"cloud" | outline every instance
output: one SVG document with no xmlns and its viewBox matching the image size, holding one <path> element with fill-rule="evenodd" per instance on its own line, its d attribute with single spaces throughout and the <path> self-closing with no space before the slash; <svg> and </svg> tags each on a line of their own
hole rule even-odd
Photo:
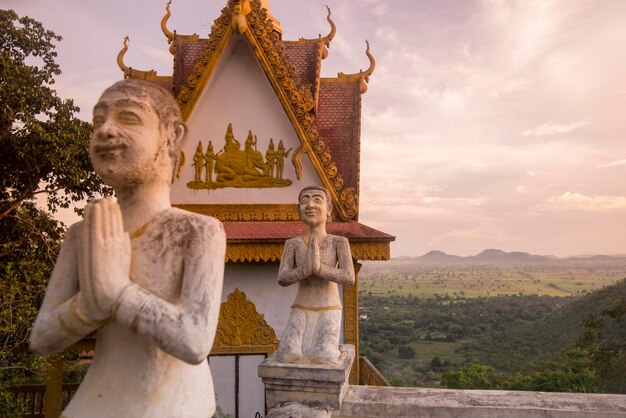
<svg viewBox="0 0 626 418">
<path fill-rule="evenodd" d="M 561 135 L 575 130 L 581 127 L 589 125 L 593 122 L 587 118 L 579 121 L 574 122 L 567 124 L 546 123 L 539 126 L 533 129 L 527 130 L 522 132 L 522 135 L 526 137 L 540 137 L 557 135 Z"/>
<path fill-rule="evenodd" d="M 598 167 L 601 168 L 607 168 L 619 166 L 624 165 L 626 165 L 626 159 L 618 159 L 620 160 L 615 160 L 604 163 L 599 165 Z"/>
<path fill-rule="evenodd" d="M 580 211 L 603 212 L 617 211 L 626 210 L 626 196 L 597 196 L 599 195 L 590 196 L 574 192 L 566 192 L 560 195 L 549 197 L 543 205 L 538 208 L 541 211 Z"/>
</svg>

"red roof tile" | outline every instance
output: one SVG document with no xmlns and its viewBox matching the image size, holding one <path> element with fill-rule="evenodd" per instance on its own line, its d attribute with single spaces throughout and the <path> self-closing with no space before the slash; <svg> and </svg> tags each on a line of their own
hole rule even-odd
<svg viewBox="0 0 626 418">
<path fill-rule="evenodd" d="M 320 44 L 318 39 L 310 40 L 303 40 L 296 41 L 282 41 L 285 48 L 283 56 L 289 63 L 295 67 L 295 71 L 292 78 L 296 84 L 300 87 L 307 84 L 311 86 L 311 93 L 314 98 L 316 97 L 319 83 L 319 68 L 321 59 L 320 52 Z"/>
<path fill-rule="evenodd" d="M 345 187 L 354 187 L 358 195 L 359 189 L 360 134 L 361 95 L 359 89 L 359 81 L 350 82 L 321 79 L 319 95 L 318 111 L 315 120 L 315 127 L 318 133 L 330 151 L 333 159 L 337 166 L 338 172 L 342 175 Z"/>
<path fill-rule="evenodd" d="M 307 227 L 304 223 L 297 221 L 266 222 L 260 221 L 253 221 L 249 222 L 223 222 L 225 229 L 228 242 L 256 241 L 258 240 L 269 241 L 283 241 L 289 238 L 300 235 L 306 232 Z M 361 242 L 387 242 L 394 241 L 395 237 L 354 221 L 346 222 L 332 222 L 327 224 L 326 229 L 328 233 L 347 237 L 350 241 Z"/>
<path fill-rule="evenodd" d="M 174 77 L 174 90 L 175 96 L 179 92 L 181 87 L 187 83 L 187 80 L 195 65 L 198 60 L 204 53 L 207 47 L 207 39 L 197 39 L 175 38 Z"/>
</svg>

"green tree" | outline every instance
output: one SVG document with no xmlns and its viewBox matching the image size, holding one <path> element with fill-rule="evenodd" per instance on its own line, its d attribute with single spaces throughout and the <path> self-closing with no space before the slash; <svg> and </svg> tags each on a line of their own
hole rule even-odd
<svg viewBox="0 0 626 418">
<path fill-rule="evenodd" d="M 495 381 L 494 377 L 495 369 L 491 366 L 480 364 L 472 364 L 468 366 L 457 370 L 449 370 L 444 373 L 441 380 L 441 383 L 449 388 L 458 389 L 490 389 L 495 388 Z"/>
<path fill-rule="evenodd" d="M 398 347 L 399 358 L 404 359 L 409 359 L 414 358 L 416 353 L 414 348 L 410 346 L 406 345 L 405 345 Z"/>
<path fill-rule="evenodd" d="M 66 208 L 73 202 L 78 202 L 105 191 L 101 182 L 91 168 L 87 147 L 91 131 L 91 125 L 76 118 L 73 114 L 79 110 L 72 101 L 60 98 L 52 87 L 55 77 L 61 73 L 59 66 L 55 62 L 56 55 L 54 42 L 62 40 L 54 32 L 45 29 L 41 23 L 28 17 L 19 18 L 13 10 L 0 10 L 0 150 L 0 170 L 2 182 L 0 189 L 0 220 L 13 215 L 18 207 L 40 195 L 45 195 L 49 212 L 55 212 L 59 207 Z"/>
<path fill-rule="evenodd" d="M 56 55 L 54 43 L 62 39 L 53 32 L 45 29 L 41 23 L 28 17 L 18 17 L 13 10 L 0 10 L 0 150 L 0 316 L 0 364 L 2 368 L 0 383 L 0 394 L 7 385 L 18 384 L 26 380 L 36 381 L 41 379 L 42 362 L 24 353 L 33 320 L 40 305 L 64 231 L 64 225 L 50 216 L 60 208 L 67 208 L 73 203 L 102 194 L 110 194 L 92 170 L 88 154 L 88 145 L 92 125 L 73 116 L 78 110 L 72 101 L 60 98 L 52 87 L 61 70 L 55 61 Z M 34 203 L 39 196 L 47 203 L 47 210 L 40 209 Z M 0 415 L 5 416 L 6 411 L 0 409 Z"/>
</svg>

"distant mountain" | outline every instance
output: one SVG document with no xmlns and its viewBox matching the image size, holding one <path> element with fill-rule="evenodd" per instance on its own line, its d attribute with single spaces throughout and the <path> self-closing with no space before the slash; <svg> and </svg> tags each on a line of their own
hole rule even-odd
<svg viewBox="0 0 626 418">
<path fill-rule="evenodd" d="M 449 263 L 456 263 L 465 261 L 466 257 L 459 256 L 446 254 L 447 253 L 437 250 L 432 250 L 425 254 L 420 257 L 417 257 L 418 260 L 425 262 L 430 262 L 438 264 L 440 263 L 444 264 Z"/>
<path fill-rule="evenodd" d="M 412 261 L 421 264 L 547 264 L 575 262 L 581 262 L 585 263 L 594 262 L 617 263 L 621 264 L 626 263 L 626 257 L 621 255 L 613 256 L 602 255 L 586 256 L 579 256 L 567 258 L 561 258 L 551 255 L 536 255 L 518 251 L 507 252 L 497 249 L 487 249 L 476 255 L 464 257 L 455 255 L 448 254 L 439 250 L 432 250 L 421 256 L 410 259 L 406 257 L 401 258 L 405 261 Z"/>
<path fill-rule="evenodd" d="M 487 249 L 472 257 L 473 261 L 505 264 L 508 263 L 533 263 L 552 262 L 553 259 L 544 256 L 534 255 L 524 252 L 512 252 L 508 253 L 497 249 Z"/>
</svg>

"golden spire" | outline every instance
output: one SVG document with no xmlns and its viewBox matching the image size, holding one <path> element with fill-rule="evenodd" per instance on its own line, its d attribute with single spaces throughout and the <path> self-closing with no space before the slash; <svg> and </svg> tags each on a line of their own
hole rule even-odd
<svg viewBox="0 0 626 418">
<path fill-rule="evenodd" d="M 167 23 L 171 15 L 170 7 L 172 0 L 169 0 L 166 5 L 166 13 L 163 17 L 161 21 L 161 27 L 162 31 L 167 38 L 168 40 L 168 44 L 170 44 L 173 40 L 175 36 L 175 33 L 171 32 L 167 27 Z"/>
<path fill-rule="evenodd" d="M 349 81 L 355 81 L 360 80 L 360 93 L 362 94 L 367 91 L 367 84 L 369 81 L 369 77 L 373 74 L 375 67 L 375 60 L 373 56 L 370 51 L 369 41 L 365 40 L 366 44 L 366 54 L 370 62 L 368 69 L 364 71 L 360 69 L 359 73 L 351 74 L 338 73 L 338 78 L 342 80 Z"/>
</svg>

